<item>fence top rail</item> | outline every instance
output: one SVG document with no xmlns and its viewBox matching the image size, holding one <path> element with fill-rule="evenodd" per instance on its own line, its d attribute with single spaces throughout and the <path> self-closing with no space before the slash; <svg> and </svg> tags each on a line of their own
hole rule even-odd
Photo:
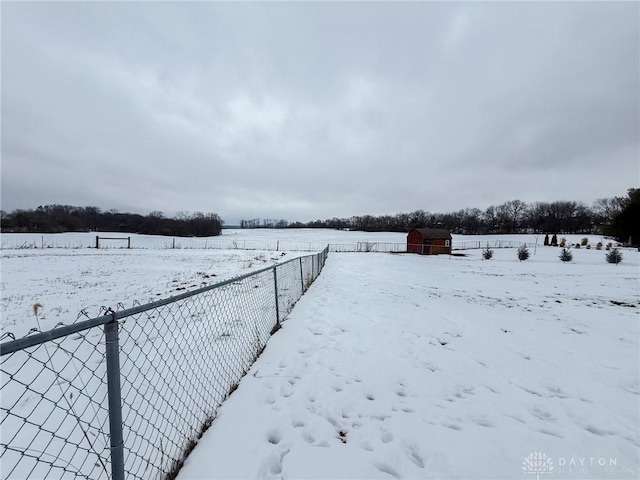
<svg viewBox="0 0 640 480">
<path fill-rule="evenodd" d="M 322 251 L 314 254 L 298 257 L 273 265 L 203 287 L 124 310 L 116 311 L 109 309 L 107 314 L 101 316 L 67 325 L 62 325 L 46 331 L 27 335 L 21 338 L 5 342 L 0 344 L 0 357 L 37 345 L 98 326 L 163 306 L 218 288 L 243 280 L 298 260 L 302 258 L 312 257 L 325 251 L 329 248 L 328 244 Z"/>
<path fill-rule="evenodd" d="M 27 336 L 0 344 L 0 356 L 8 355 L 16 351 L 21 350 L 85 330 L 107 323 L 114 320 L 113 313 L 101 316 L 67 325 L 62 325 L 46 331 L 33 334 L 27 334 Z"/>
</svg>

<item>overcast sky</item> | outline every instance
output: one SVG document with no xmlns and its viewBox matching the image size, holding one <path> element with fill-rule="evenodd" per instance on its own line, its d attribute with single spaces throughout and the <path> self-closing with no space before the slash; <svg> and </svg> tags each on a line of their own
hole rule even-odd
<svg viewBox="0 0 640 480">
<path fill-rule="evenodd" d="M 640 186 L 640 2 L 483 2 L 181 3 L 177 2 L 123 3 L 2 3 L 2 151 L 1 206 L 5 211 L 47 204 L 88 205 L 146 214 L 157 209 L 172 217 L 177 211 L 217 212 L 228 225 L 245 218 L 284 218 L 292 221 L 415 211 L 448 212 L 467 207 L 484 208 L 514 199 L 529 201 L 577 200 L 589 204 L 597 198 L 625 195 L 628 188 Z"/>
</svg>

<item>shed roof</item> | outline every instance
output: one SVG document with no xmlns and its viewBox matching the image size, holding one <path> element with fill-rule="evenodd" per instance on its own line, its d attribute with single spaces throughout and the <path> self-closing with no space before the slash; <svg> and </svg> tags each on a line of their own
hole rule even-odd
<svg viewBox="0 0 640 480">
<path fill-rule="evenodd" d="M 453 239 L 449 231 L 445 229 L 418 228 L 412 229 L 417 231 L 426 239 Z"/>
</svg>

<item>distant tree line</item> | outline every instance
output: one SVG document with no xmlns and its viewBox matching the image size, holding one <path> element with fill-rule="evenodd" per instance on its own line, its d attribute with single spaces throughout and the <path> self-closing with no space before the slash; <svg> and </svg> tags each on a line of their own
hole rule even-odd
<svg viewBox="0 0 640 480">
<path fill-rule="evenodd" d="M 240 228 L 243 229 L 271 228 L 288 228 L 289 224 L 287 220 L 282 219 L 278 220 L 272 219 L 254 219 L 246 220 L 244 219 L 240 221 Z"/>
<path fill-rule="evenodd" d="M 290 223 L 286 220 L 264 219 L 241 220 L 240 228 L 323 228 L 368 231 L 406 232 L 415 227 L 443 228 L 458 234 L 558 233 L 577 234 L 598 233 L 614 237 L 620 241 L 640 247 L 640 189 L 629 189 L 626 197 L 603 198 L 596 201 L 590 206 L 573 201 L 538 202 L 528 203 L 518 200 L 512 200 L 486 209 L 470 208 L 448 213 L 430 213 L 423 210 L 393 215 L 373 216 L 369 215 Z M 220 235 L 223 222 L 217 214 L 179 212 L 174 219 L 165 217 L 162 212 L 155 211 L 146 216 L 128 213 L 121 213 L 116 210 L 103 211 L 96 207 L 76 207 L 65 205 L 46 205 L 33 210 L 16 210 L 10 213 L 0 210 L 0 232 L 45 233 L 88 231 L 103 231 L 180 236 L 211 236 Z"/>
<path fill-rule="evenodd" d="M 325 228 L 358 230 L 372 232 L 380 231 L 407 232 L 412 228 L 442 228 L 458 234 L 560 233 L 577 234 L 598 233 L 615 237 L 621 241 L 640 246 L 640 189 L 629 189 L 627 197 L 600 198 L 590 206 L 574 201 L 561 201 L 528 203 L 518 200 L 511 200 L 497 206 L 491 206 L 483 211 L 477 208 L 469 208 L 449 213 L 431 213 L 421 210 L 393 215 L 373 216 L 369 215 L 313 221 L 306 223 L 296 222 L 289 224 L 289 228 Z"/>
<path fill-rule="evenodd" d="M 197 212 L 193 213 L 179 212 L 175 218 L 169 218 L 159 211 L 155 211 L 146 216 L 129 213 L 122 213 L 115 210 L 104 211 L 96 207 L 77 207 L 66 205 L 48 205 L 28 210 L 16 210 L 10 213 L 0 211 L 0 230 L 4 233 L 53 233 L 93 231 L 134 233 L 179 236 L 215 236 L 221 234 L 223 222 L 217 214 Z"/>
</svg>

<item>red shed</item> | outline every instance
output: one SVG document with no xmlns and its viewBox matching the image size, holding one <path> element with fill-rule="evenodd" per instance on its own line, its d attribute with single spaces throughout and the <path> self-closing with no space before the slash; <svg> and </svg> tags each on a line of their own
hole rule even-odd
<svg viewBox="0 0 640 480">
<path fill-rule="evenodd" d="M 449 231 L 444 229 L 414 228 L 407 234 L 407 252 L 416 253 L 425 255 L 436 254 L 451 254 L 452 244 L 452 237 Z"/>
</svg>

